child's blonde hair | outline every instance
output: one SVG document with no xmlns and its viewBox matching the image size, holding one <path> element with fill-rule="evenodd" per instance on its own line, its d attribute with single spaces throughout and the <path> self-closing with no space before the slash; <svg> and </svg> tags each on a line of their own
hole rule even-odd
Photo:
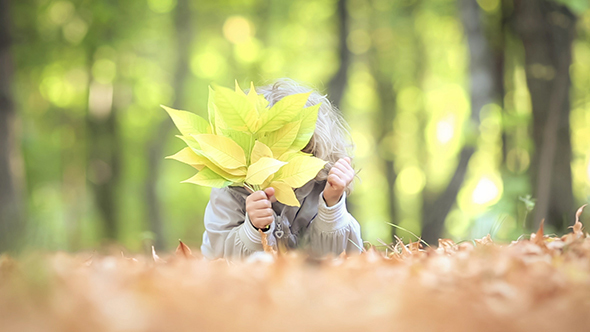
<svg viewBox="0 0 590 332">
<path fill-rule="evenodd" d="M 340 158 L 348 157 L 353 158 L 352 151 L 354 147 L 350 135 L 348 126 L 338 109 L 330 103 L 326 95 L 322 95 L 313 89 L 300 84 L 290 79 L 279 79 L 274 83 L 269 85 L 255 88 L 257 92 L 263 94 L 265 98 L 269 101 L 269 106 L 273 105 L 284 97 L 290 95 L 312 91 L 307 102 L 306 107 L 312 106 L 321 103 L 318 114 L 315 131 L 309 143 L 302 151 L 310 153 L 319 158 L 328 161 L 325 168 L 317 175 L 316 180 L 326 180 L 330 169 Z M 349 195 L 352 188 L 350 184 L 346 190 Z"/>
</svg>

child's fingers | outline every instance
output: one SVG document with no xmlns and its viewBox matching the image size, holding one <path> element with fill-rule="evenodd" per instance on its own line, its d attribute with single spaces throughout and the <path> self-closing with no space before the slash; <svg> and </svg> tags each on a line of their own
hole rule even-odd
<svg viewBox="0 0 590 332">
<path fill-rule="evenodd" d="M 329 175 L 336 175 L 341 178 L 345 178 L 345 172 L 344 172 L 341 170 L 336 168 L 332 168 L 329 173 Z"/>
<path fill-rule="evenodd" d="M 274 195 L 275 191 L 276 190 L 272 187 L 267 187 L 269 188 L 264 189 L 265 194 L 269 197 Z"/>
<path fill-rule="evenodd" d="M 250 200 L 254 201 L 253 202 L 267 199 L 267 196 L 265 192 L 263 191 L 256 191 L 250 195 Z"/>
<path fill-rule="evenodd" d="M 338 175 L 334 174 L 332 174 L 328 176 L 327 180 L 330 185 L 336 189 L 343 189 L 346 185 L 345 181 L 341 179 Z"/>
<path fill-rule="evenodd" d="M 345 161 L 342 160 L 344 159 L 340 159 L 332 168 L 335 168 L 340 170 L 344 172 L 354 172 L 354 171 L 350 165 Z"/>
<path fill-rule="evenodd" d="M 274 219 L 272 216 L 270 217 L 259 218 L 252 220 L 251 218 L 251 222 L 255 227 L 259 228 L 263 228 L 272 223 Z"/>
<path fill-rule="evenodd" d="M 337 164 L 339 169 L 355 172 L 351 165 L 350 160 L 347 156 L 346 158 L 342 158 L 338 160 Z"/>
<path fill-rule="evenodd" d="M 268 200 L 270 200 L 272 202 L 276 202 L 276 197 L 274 196 L 275 192 L 275 189 L 273 187 L 269 187 L 264 190 L 264 192 L 266 195 Z"/>
<path fill-rule="evenodd" d="M 257 210 L 268 209 L 270 210 L 272 206 L 270 201 L 266 199 L 262 200 L 256 201 L 252 203 L 252 208 Z"/>
<path fill-rule="evenodd" d="M 354 177 L 354 173 L 352 171 L 348 170 L 343 170 L 345 171 L 335 168 L 333 168 L 330 173 L 330 174 L 334 174 L 339 176 L 341 180 L 343 180 L 346 184 L 351 183 Z"/>
<path fill-rule="evenodd" d="M 271 217 L 273 216 L 272 210 L 270 209 L 260 209 L 262 210 L 257 210 L 253 211 L 251 215 L 250 214 L 251 219 L 257 219 Z"/>
</svg>

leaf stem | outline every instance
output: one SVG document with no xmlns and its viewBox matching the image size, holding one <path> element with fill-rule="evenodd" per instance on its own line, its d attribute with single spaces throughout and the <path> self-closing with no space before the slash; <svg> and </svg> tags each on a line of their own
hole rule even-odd
<svg viewBox="0 0 590 332">
<path fill-rule="evenodd" d="M 244 182 L 244 187 L 248 188 L 250 191 L 254 192 L 257 190 L 253 190 L 255 189 L 250 185 L 248 183 Z"/>
</svg>

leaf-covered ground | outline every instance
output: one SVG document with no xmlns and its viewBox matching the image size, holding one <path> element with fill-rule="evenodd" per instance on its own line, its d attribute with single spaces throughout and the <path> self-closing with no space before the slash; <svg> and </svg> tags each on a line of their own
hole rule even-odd
<svg viewBox="0 0 590 332">
<path fill-rule="evenodd" d="M 582 229 L 582 223 L 576 222 L 571 233 L 558 237 L 544 236 L 541 231 L 509 244 L 494 244 L 489 237 L 458 245 L 449 240 L 440 240 L 438 248 L 421 249 L 418 243 L 392 245 L 386 253 L 370 250 L 361 255 L 316 261 L 297 253 L 282 254 L 264 253 L 243 262 L 207 261 L 181 245 L 175 254 L 131 257 L 60 253 L 29 255 L 15 260 L 5 255 L 0 258 L 0 331 L 7 331 L 362 331 L 588 331 L 590 327 L 590 237 Z"/>
</svg>

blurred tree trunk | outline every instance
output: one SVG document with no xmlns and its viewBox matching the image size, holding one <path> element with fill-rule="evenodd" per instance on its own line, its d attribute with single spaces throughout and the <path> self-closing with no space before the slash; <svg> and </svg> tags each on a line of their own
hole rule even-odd
<svg viewBox="0 0 590 332">
<path fill-rule="evenodd" d="M 21 180 L 16 171 L 18 155 L 16 145 L 15 120 L 15 110 L 11 90 L 13 64 L 10 52 L 11 46 L 9 0 L 0 0 L 0 252 L 9 249 L 13 249 L 20 239 L 23 229 L 22 207 L 20 198 Z"/>
<path fill-rule="evenodd" d="M 338 30 L 339 47 L 338 51 L 339 59 L 339 66 L 338 70 L 331 80 L 328 85 L 328 97 L 336 107 L 341 107 L 342 100 L 347 84 L 348 74 L 348 70 L 350 63 L 351 56 L 347 46 L 346 40 L 348 35 L 349 17 L 346 5 L 346 0 L 339 0 L 337 4 Z"/>
<path fill-rule="evenodd" d="M 470 158 L 475 153 L 477 141 L 479 134 L 480 114 L 482 107 L 495 101 L 498 95 L 496 91 L 497 85 L 493 83 L 496 76 L 494 61 L 492 57 L 493 53 L 485 34 L 482 22 L 483 13 L 476 0 L 464 0 L 460 2 L 461 16 L 469 47 L 470 61 L 469 71 L 470 75 L 471 105 L 471 115 L 469 121 L 465 146 L 461 150 L 457 167 L 447 187 L 435 201 L 424 209 L 422 237 L 427 243 L 436 243 L 442 234 L 446 217 L 455 203 L 458 193 L 462 186 L 466 175 Z"/>
<path fill-rule="evenodd" d="M 569 116 L 570 110 L 569 95 L 570 79 L 569 70 L 572 60 L 572 44 L 575 34 L 575 16 L 567 7 L 556 2 L 544 0 L 514 0 L 516 30 L 523 43 L 525 52 L 525 71 L 532 102 L 533 114 L 533 138 L 535 150 L 531 164 L 531 172 L 534 194 L 537 200 L 535 208 L 533 228 L 537 228 L 542 218 L 557 230 L 562 230 L 573 220 L 574 210 L 574 202 L 572 190 L 571 160 L 572 156 L 570 137 Z"/>
<path fill-rule="evenodd" d="M 346 42 L 349 31 L 349 27 L 350 17 L 348 11 L 346 0 L 339 0 L 337 3 L 337 10 L 336 14 L 338 22 L 338 41 L 339 39 L 338 50 L 339 66 L 337 71 L 328 84 L 328 97 L 332 104 L 341 110 L 343 97 L 348 83 L 348 72 L 351 61 L 351 55 Z M 349 212 L 354 213 L 356 207 L 353 200 L 348 200 L 347 204 Z"/>
<path fill-rule="evenodd" d="M 88 38 L 88 67 L 91 77 L 89 86 L 88 111 L 86 118 L 87 147 L 88 169 L 87 174 L 92 188 L 96 205 L 103 221 L 104 239 L 116 241 L 119 235 L 118 204 L 117 189 L 120 177 L 121 155 L 121 138 L 118 126 L 118 112 L 113 102 L 114 96 L 117 92 L 114 88 L 115 83 L 104 84 L 96 81 L 92 78 L 92 69 L 99 46 L 108 45 L 113 42 L 113 36 L 116 32 L 119 25 L 116 18 L 110 18 L 101 24 L 95 24 L 93 33 L 89 32 L 95 38 Z M 115 0 L 105 1 L 105 5 L 113 8 L 118 8 Z"/>
<path fill-rule="evenodd" d="M 116 240 L 118 235 L 117 199 L 116 194 L 117 185 L 120 173 L 120 137 L 118 132 L 117 113 L 113 106 L 109 104 L 108 114 L 97 116 L 91 113 L 87 118 L 87 125 L 89 136 L 88 140 L 89 144 L 88 159 L 89 157 L 89 174 L 98 209 L 103 219 L 104 225 L 104 238 L 111 240 Z"/>
<path fill-rule="evenodd" d="M 494 71 L 495 77 L 494 81 L 496 90 L 498 94 L 496 101 L 501 108 L 504 113 L 505 111 L 505 103 L 504 98 L 506 94 L 505 81 L 506 55 L 506 34 L 507 26 L 509 22 L 511 14 L 507 4 L 507 0 L 500 0 L 499 4 L 500 8 L 495 31 L 493 50 L 494 66 Z M 508 153 L 508 135 L 503 125 L 501 130 L 502 158 L 502 165 L 505 166 Z"/>
<path fill-rule="evenodd" d="M 161 164 L 164 157 L 163 155 L 164 145 L 174 124 L 168 119 L 160 124 L 152 141 L 148 143 L 147 149 L 148 159 L 147 175 L 145 191 L 146 195 L 147 215 L 151 232 L 155 235 L 154 244 L 157 248 L 164 249 L 165 238 L 161 208 L 161 203 L 158 197 L 156 187 L 157 180 L 159 176 Z M 185 83 L 187 79 L 189 71 L 190 46 L 193 40 L 194 32 L 190 7 L 188 0 L 179 0 L 175 12 L 177 47 L 176 53 L 177 57 L 173 86 L 176 95 L 173 107 L 180 110 L 185 94 Z"/>
<path fill-rule="evenodd" d="M 393 84 L 395 75 L 391 63 L 395 60 L 396 56 L 395 43 L 393 39 L 393 35 L 383 33 L 381 38 L 373 38 L 371 47 L 368 53 L 369 66 L 376 85 L 378 103 L 379 107 L 374 119 L 375 140 L 377 144 L 378 153 L 383 161 L 382 167 L 386 177 L 387 183 L 387 209 L 389 222 L 396 223 L 397 217 L 397 205 L 395 193 L 395 183 L 397 176 L 394 165 L 394 151 L 391 143 L 393 132 L 393 124 L 396 114 L 397 104 L 396 106 L 397 95 Z M 392 10 L 384 11 L 374 10 L 370 24 L 373 31 L 380 29 L 392 29 L 393 14 Z M 391 229 L 392 239 L 396 232 L 396 228 L 392 227 Z"/>
<path fill-rule="evenodd" d="M 396 112 L 396 102 L 397 96 L 393 86 L 392 78 L 381 74 L 377 69 L 373 71 L 377 86 L 377 91 L 380 105 L 376 123 L 376 139 L 383 161 L 383 165 L 387 182 L 387 198 L 389 221 L 396 224 L 397 215 L 395 189 L 395 183 L 397 178 L 397 174 L 395 170 L 394 159 L 392 153 L 385 153 L 385 150 L 389 150 L 390 145 L 388 141 L 393 131 L 393 123 Z M 394 227 L 391 228 L 392 239 L 396 233 L 397 229 Z"/>
</svg>

